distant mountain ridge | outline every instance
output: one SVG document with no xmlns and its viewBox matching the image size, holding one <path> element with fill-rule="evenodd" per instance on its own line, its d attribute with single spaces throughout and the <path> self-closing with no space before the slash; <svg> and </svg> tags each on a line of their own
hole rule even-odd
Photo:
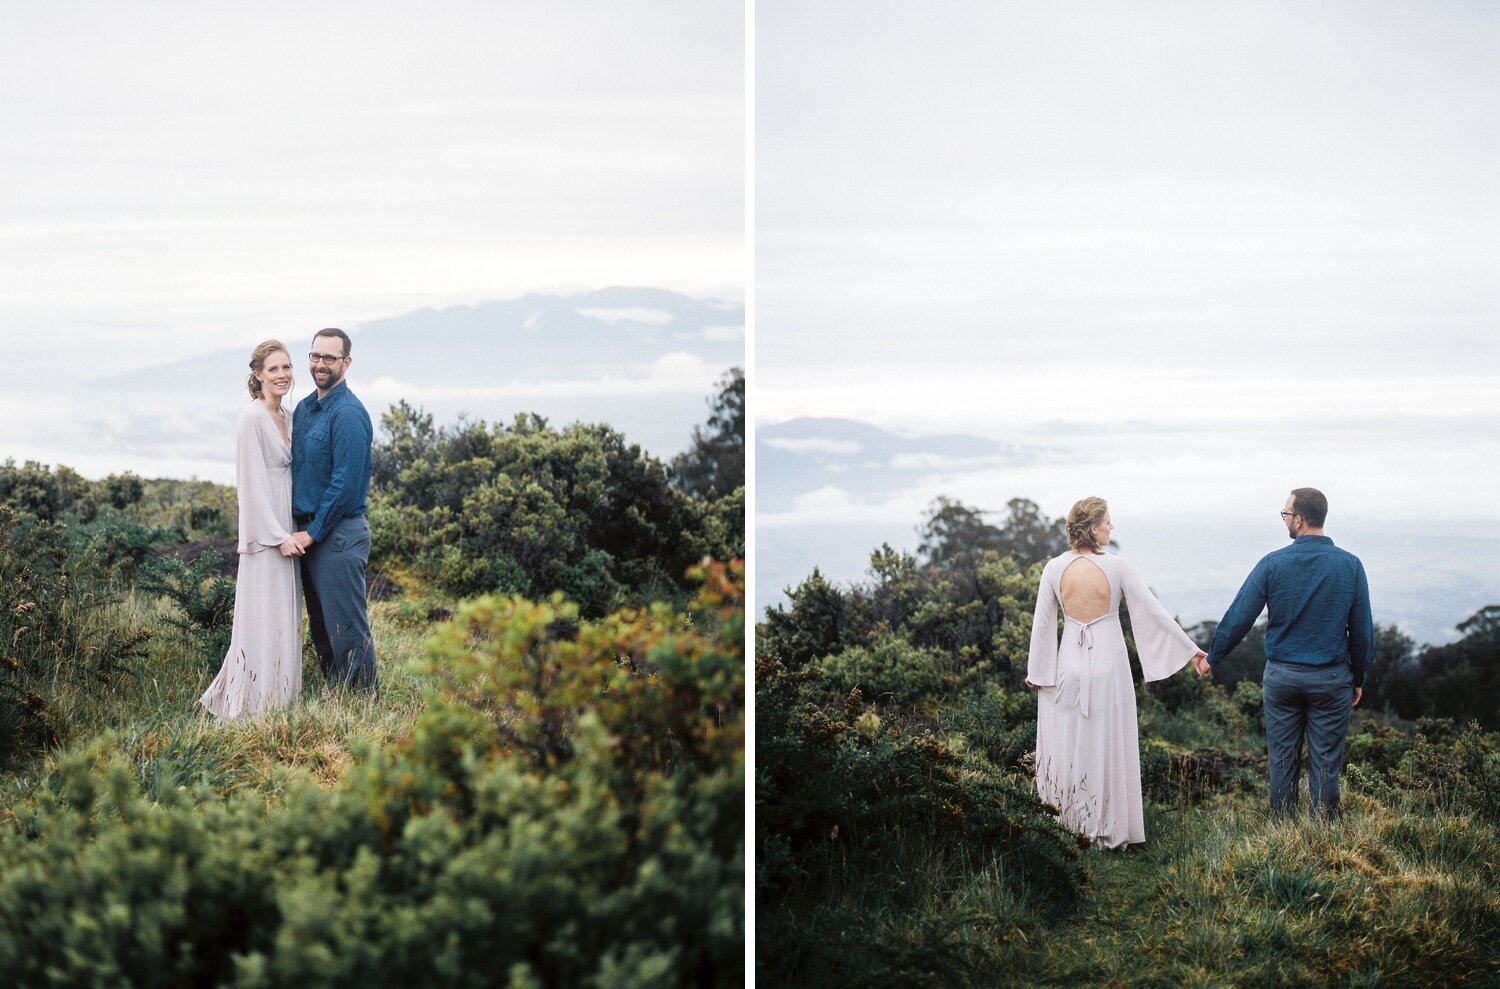
<svg viewBox="0 0 1500 989">
<path fill-rule="evenodd" d="M 743 304 L 697 299 L 660 289 L 615 287 L 568 296 L 529 294 L 515 299 L 417 310 L 394 317 L 342 327 L 351 334 L 354 360 L 352 379 L 389 376 L 414 382 L 476 385 L 523 378 L 574 376 L 646 364 L 672 353 L 686 353 L 727 366 L 743 363 Z M 99 387 L 221 387 L 220 368 L 245 364 L 245 347 L 234 347 L 91 381 Z M 279 336 L 299 358 L 320 325 L 308 325 L 295 339 L 287 332 Z"/>
<path fill-rule="evenodd" d="M 396 401 L 407 401 L 446 426 L 461 417 L 508 424 L 518 414 L 539 414 L 559 428 L 576 421 L 607 424 L 663 460 L 688 446 L 693 428 L 706 419 L 716 380 L 729 368 L 745 364 L 743 303 L 695 298 L 658 288 L 615 287 L 569 295 L 530 294 L 511 299 L 414 311 L 342 327 L 350 333 L 353 349 L 348 381 L 379 427 L 382 414 Z M 53 445 L 135 462 L 156 459 L 192 462 L 195 473 L 223 480 L 233 477 L 233 426 L 249 397 L 245 388 L 249 346 L 239 345 L 72 384 L 62 394 L 68 409 L 67 436 Z M 291 352 L 296 379 L 290 405 L 312 391 L 305 357 L 316 329 L 337 319 L 314 314 L 307 326 L 274 334 Z"/>
<path fill-rule="evenodd" d="M 1023 462 L 1035 456 L 1035 451 L 976 435 L 948 434 L 908 437 L 852 419 L 802 417 L 756 428 L 756 467 L 758 508 L 768 511 L 785 511 L 792 506 L 795 496 L 828 484 L 843 486 L 856 479 L 860 491 L 868 494 L 895 491 L 938 469 L 960 469 Z"/>
</svg>

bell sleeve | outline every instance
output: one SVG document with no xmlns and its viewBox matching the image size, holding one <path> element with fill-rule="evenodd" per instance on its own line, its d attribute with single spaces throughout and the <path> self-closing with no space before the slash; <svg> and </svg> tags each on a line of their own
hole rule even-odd
<svg viewBox="0 0 1500 989">
<path fill-rule="evenodd" d="M 277 547 L 291 535 L 278 520 L 275 510 L 268 454 L 268 444 L 271 439 L 265 435 L 265 429 L 275 429 L 267 417 L 252 405 L 240 418 L 236 441 L 236 470 L 239 534 L 238 553 L 247 554 Z"/>
<path fill-rule="evenodd" d="M 1032 628 L 1026 679 L 1035 686 L 1055 686 L 1057 682 L 1058 648 L 1058 600 L 1050 578 L 1053 568 L 1050 563 L 1044 570 L 1039 583 Z"/>
<path fill-rule="evenodd" d="M 1141 576 L 1127 561 L 1122 560 L 1123 590 L 1130 617 L 1132 630 L 1146 682 L 1160 680 L 1172 676 L 1185 666 L 1200 649 L 1172 617 L 1152 593 Z"/>
</svg>

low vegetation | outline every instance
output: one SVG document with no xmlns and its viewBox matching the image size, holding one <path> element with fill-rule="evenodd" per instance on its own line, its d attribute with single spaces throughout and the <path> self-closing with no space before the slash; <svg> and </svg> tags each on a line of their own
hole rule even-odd
<svg viewBox="0 0 1500 989">
<path fill-rule="evenodd" d="M 199 482 L 142 481 L 127 474 L 96 482 L 34 464 L 0 466 L 0 618 L 9 648 L 0 667 L 0 972 L 6 985 L 257 986 L 731 986 L 744 984 L 744 575 L 741 563 L 703 561 L 704 549 L 742 551 L 743 533 L 726 527 L 744 492 L 690 494 L 673 485 L 675 475 L 604 427 L 556 429 L 529 417 L 510 430 L 479 425 L 426 431 L 431 444 L 384 477 L 371 508 L 394 516 L 419 503 L 404 485 L 451 469 L 468 479 L 453 514 L 469 521 L 467 552 L 501 558 L 507 540 L 532 539 L 547 553 L 544 518 L 557 520 L 560 571 L 527 569 L 523 556 L 458 590 L 432 550 L 451 534 L 439 526 L 396 533 L 411 544 L 376 561 L 401 592 L 371 606 L 383 686 L 378 700 L 326 690 L 309 649 L 301 698 L 289 708 L 232 725 L 215 725 L 195 704 L 218 667 L 232 618 L 233 581 L 215 552 L 232 533 L 233 491 Z M 390 469 L 400 429 L 386 433 L 377 457 Z M 387 421 L 428 422 L 416 409 L 395 408 Z M 631 484 L 643 493 L 640 513 L 630 512 Z M 656 557 L 645 544 L 670 531 Z"/>
<path fill-rule="evenodd" d="M 764 617 L 756 638 L 757 979 L 761 984 L 787 986 L 1443 986 L 1500 984 L 1500 736 L 1488 726 L 1493 696 L 1478 690 L 1499 659 L 1490 608 L 1464 623 L 1457 645 L 1417 651 L 1395 628 L 1380 629 L 1382 654 L 1348 743 L 1344 817 L 1336 822 L 1276 821 L 1267 814 L 1257 639 L 1248 640 L 1217 682 L 1201 682 L 1189 671 L 1139 689 L 1143 786 L 1147 800 L 1147 844 L 1122 854 L 1084 849 L 1038 801 L 1032 784 L 1035 700 L 1022 684 L 1039 563 L 1061 549 L 1056 524 L 1019 499 L 1002 526 L 987 526 L 980 512 L 944 499 L 929 513 L 920 559 L 883 548 L 873 554 L 868 582 L 836 588 L 814 572 Z M 1435 710 L 1425 698 L 1458 696 L 1450 689 L 1411 693 L 1390 687 L 1412 671 L 1463 679 L 1473 694 L 1466 704 Z M 1212 626 L 1191 630 L 1205 643 Z"/>
</svg>

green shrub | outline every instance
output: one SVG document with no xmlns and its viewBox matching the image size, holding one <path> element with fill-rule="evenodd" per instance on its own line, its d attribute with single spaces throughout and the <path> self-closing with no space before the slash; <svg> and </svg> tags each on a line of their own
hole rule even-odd
<svg viewBox="0 0 1500 989">
<path fill-rule="evenodd" d="M 1454 731 L 1450 723 L 1428 721 L 1419 725 L 1400 754 L 1394 768 L 1383 775 L 1397 792 L 1416 806 L 1449 813 L 1473 813 L 1492 823 L 1500 823 L 1500 735 L 1484 730 L 1476 721 L 1461 731 Z"/>
<path fill-rule="evenodd" d="M 1232 753 L 1226 750 L 1210 748 L 1183 750 L 1161 739 L 1142 739 L 1140 753 L 1143 796 L 1164 803 L 1191 806 L 1221 794 L 1250 791 L 1265 773 L 1265 759 L 1260 753 Z"/>
<path fill-rule="evenodd" d="M 903 637 L 893 636 L 881 640 L 871 647 L 855 646 L 823 659 L 819 664 L 824 677 L 832 689 L 843 695 L 855 690 L 881 706 L 890 705 L 897 708 L 912 708 L 928 704 L 954 686 L 955 677 L 949 657 L 934 649 L 914 646 Z"/>
<path fill-rule="evenodd" d="M 71 468 L 60 466 L 55 469 L 34 461 L 27 461 L 18 467 L 9 457 L 0 466 L 0 505 L 8 506 L 18 513 L 27 514 L 45 522 L 59 521 L 67 514 L 86 520 L 91 519 L 97 508 L 97 498 L 93 485 Z"/>
<path fill-rule="evenodd" d="M 68 734 L 69 727 L 60 711 L 59 698 L 72 690 L 96 692 L 113 688 L 134 670 L 151 631 L 120 620 L 112 611 L 113 599 L 87 555 L 69 554 L 64 527 L 0 504 L 0 766 L 56 743 Z"/>
<path fill-rule="evenodd" d="M 220 801 L 210 789 L 178 789 L 167 779 L 149 781 L 150 798 L 108 741 L 64 759 L 0 833 L 0 966 L 14 984 L 445 986 L 735 986 L 743 981 L 743 568 L 712 565 L 702 571 L 703 590 L 684 614 L 663 606 L 583 623 L 567 602 L 476 601 L 434 639 L 427 666 L 444 672 L 409 738 L 365 754 L 333 789 L 295 782 L 269 806 L 249 792 Z M 509 718 L 522 710 L 542 721 L 534 730 Z"/>
<path fill-rule="evenodd" d="M 160 555 L 150 558 L 141 568 L 139 587 L 142 592 L 165 597 L 175 609 L 165 620 L 179 630 L 202 658 L 205 669 L 216 669 L 223 659 L 232 637 L 236 581 L 219 575 L 222 559 L 213 549 L 205 549 L 195 560 L 187 561 L 175 556 Z"/>
<path fill-rule="evenodd" d="M 942 713 L 940 721 L 950 736 L 960 741 L 966 751 L 980 754 L 994 767 L 1029 773 L 1032 769 L 1027 758 L 1034 750 L 1036 741 L 1035 698 L 1029 693 L 996 686 L 979 697 L 973 698 Z"/>
<path fill-rule="evenodd" d="M 757 748 L 756 791 L 758 858 L 757 899 L 770 907 L 793 897 L 820 897 L 828 893 L 831 873 L 878 886 L 891 875 L 892 854 L 901 847 L 919 846 L 924 853 L 945 852 L 973 861 L 1004 859 L 1007 881 L 1027 890 L 1041 903 L 1057 906 L 1073 902 L 1082 883 L 1077 838 L 1059 826 L 1039 801 L 1030 777 L 998 770 L 981 758 L 964 756 L 961 745 L 931 731 L 884 724 L 855 697 L 845 710 L 826 710 L 803 693 L 814 672 L 788 669 L 772 658 L 756 662 Z"/>
<path fill-rule="evenodd" d="M 127 585 L 134 582 L 144 562 L 178 540 L 180 533 L 175 530 L 145 524 L 111 507 L 100 511 L 90 523 L 68 526 L 67 533 L 70 552 L 87 557 L 100 575 Z"/>
<path fill-rule="evenodd" d="M 385 438 L 376 445 L 371 501 L 372 563 L 413 591 L 430 585 L 459 598 L 494 593 L 542 599 L 559 590 L 581 606 L 583 615 L 596 618 L 623 606 L 665 597 L 686 598 L 688 588 L 678 577 L 708 549 L 722 548 L 731 542 L 716 511 L 672 487 L 667 468 L 607 426 L 575 424 L 559 431 L 537 416 L 518 416 L 510 426 L 461 422 L 452 429 L 434 427 L 430 417 L 401 402 L 381 418 Z"/>
</svg>

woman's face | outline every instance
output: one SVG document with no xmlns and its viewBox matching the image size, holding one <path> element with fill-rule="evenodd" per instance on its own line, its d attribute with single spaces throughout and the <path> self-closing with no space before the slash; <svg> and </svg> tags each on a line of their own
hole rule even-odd
<svg viewBox="0 0 1500 989">
<path fill-rule="evenodd" d="M 1112 520 L 1107 512 L 1103 519 L 1094 525 L 1092 531 L 1095 541 L 1095 545 L 1102 549 L 1109 543 L 1113 529 Z"/>
<path fill-rule="evenodd" d="M 278 400 L 284 397 L 291 389 L 293 382 L 292 364 L 288 353 L 281 351 L 276 351 L 266 356 L 262 369 L 255 374 L 262 386 L 263 392 Z"/>
</svg>

